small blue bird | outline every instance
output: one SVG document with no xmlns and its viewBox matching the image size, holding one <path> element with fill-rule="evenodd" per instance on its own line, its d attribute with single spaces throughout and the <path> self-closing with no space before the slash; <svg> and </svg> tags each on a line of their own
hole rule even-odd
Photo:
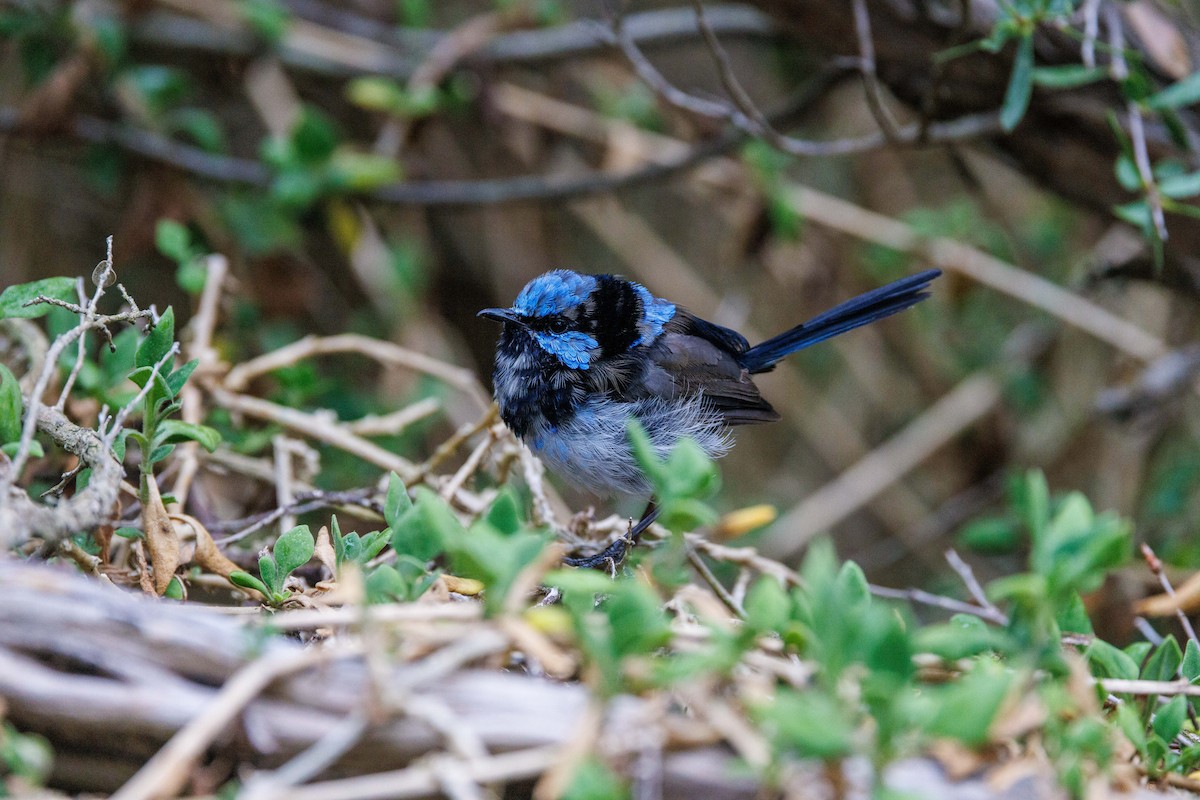
<svg viewBox="0 0 1200 800">
<path fill-rule="evenodd" d="M 512 307 L 483 309 L 478 315 L 504 322 L 495 357 L 494 392 L 503 422 L 555 472 L 575 485 L 600 495 L 650 493 L 651 485 L 632 454 L 626 432 L 629 419 L 639 421 L 660 457 L 665 457 L 680 439 L 691 436 L 712 458 L 721 456 L 731 447 L 730 426 L 777 421 L 780 416 L 763 397 L 750 376 L 767 371 L 791 353 L 911 307 L 928 296 L 927 288 L 941 271 L 928 270 L 855 297 L 814 318 L 752 347 L 743 335 L 697 317 L 634 282 L 611 275 L 588 275 L 557 269 L 533 279 L 523 288 Z M 630 538 L 634 541 L 656 514 L 653 500 Z M 623 543 L 621 549 L 571 563 L 593 566 L 624 551 Z"/>
</svg>

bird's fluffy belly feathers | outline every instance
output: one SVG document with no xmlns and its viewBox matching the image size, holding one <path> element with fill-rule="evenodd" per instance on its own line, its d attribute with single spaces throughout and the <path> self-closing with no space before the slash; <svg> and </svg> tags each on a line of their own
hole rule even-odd
<svg viewBox="0 0 1200 800">
<path fill-rule="evenodd" d="M 600 495 L 619 493 L 648 493 L 652 488 L 635 459 L 627 438 L 627 424 L 631 418 L 639 421 L 648 434 L 659 458 L 664 460 L 681 438 L 692 437 L 713 459 L 724 455 L 731 445 L 729 432 L 719 416 L 697 396 L 690 400 L 668 400 L 656 397 L 627 401 L 615 401 L 607 397 L 591 399 L 579 407 L 570 419 L 555 426 L 543 418 L 537 419 L 523 438 L 526 444 L 557 473 L 579 487 Z"/>
</svg>

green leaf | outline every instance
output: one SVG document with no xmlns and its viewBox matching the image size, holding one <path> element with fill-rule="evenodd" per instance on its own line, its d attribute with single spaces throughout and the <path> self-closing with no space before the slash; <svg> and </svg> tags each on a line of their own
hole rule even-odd
<svg viewBox="0 0 1200 800">
<path fill-rule="evenodd" d="M 270 590 L 269 597 L 272 597 L 280 592 L 282 588 L 283 579 L 286 577 L 286 573 L 281 574 L 277 564 L 274 558 L 267 555 L 259 557 L 258 564 L 262 580 Z"/>
<path fill-rule="evenodd" d="M 602 604 L 601 611 L 608 617 L 613 633 L 612 639 L 615 652 L 619 657 L 648 653 L 666 644 L 670 637 L 670 626 L 658 595 L 642 582 L 626 582 Z"/>
<path fill-rule="evenodd" d="M 1123 703 L 1116 708 L 1116 718 L 1117 724 L 1121 731 L 1143 757 L 1147 756 L 1147 744 L 1146 731 L 1135 707 L 1129 703 Z"/>
<path fill-rule="evenodd" d="M 508 535 L 515 533 L 522 527 L 521 508 L 517 499 L 511 490 L 505 488 L 498 495 L 486 513 L 484 518 L 487 523 L 501 533 Z"/>
<path fill-rule="evenodd" d="M 335 564 L 339 567 L 348 560 L 346 556 L 345 546 L 344 542 L 345 538 L 342 533 L 336 515 L 332 515 L 330 525 L 331 538 L 335 552 Z"/>
<path fill-rule="evenodd" d="M 959 543 L 975 552 L 990 554 L 1006 554 L 1014 552 L 1020 540 L 1020 536 L 1017 526 L 1012 519 L 1002 518 L 984 518 L 972 522 L 963 528 L 958 537 Z"/>
<path fill-rule="evenodd" d="M 976 746 L 986 743 L 990 726 L 1012 683 L 1013 674 L 994 662 L 980 660 L 972 670 L 953 683 L 930 690 L 928 694 L 935 706 L 932 718 L 923 726 L 926 732 L 935 736 L 946 736 Z"/>
<path fill-rule="evenodd" d="M 209 452 L 213 452 L 221 441 L 221 436 L 218 431 L 208 426 L 176 420 L 165 420 L 159 423 L 156 441 L 160 443 L 176 443 L 186 441 L 196 441 Z"/>
<path fill-rule="evenodd" d="M 629 790 L 621 780 L 605 763 L 595 756 L 586 758 L 575 770 L 565 791 L 561 796 L 562 800 L 621 800 L 630 796 Z"/>
<path fill-rule="evenodd" d="M 467 534 L 449 507 L 434 493 L 423 487 L 416 489 L 417 501 L 412 507 L 400 515 L 395 524 L 391 525 L 393 549 L 399 554 L 410 555 L 422 562 L 429 561 L 445 549 L 449 540 L 465 538 Z"/>
<path fill-rule="evenodd" d="M 1114 163 L 1114 171 L 1119 184 L 1128 191 L 1133 192 L 1140 191 L 1143 187 L 1142 178 L 1134 160 L 1130 154 L 1122 152 Z"/>
<path fill-rule="evenodd" d="M 777 580 L 769 576 L 763 575 L 753 584 L 747 594 L 744 605 L 747 615 L 747 622 L 758 632 L 772 631 L 781 631 L 791 619 L 792 611 L 791 598 Z"/>
<path fill-rule="evenodd" d="M 412 508 L 413 504 L 408 495 L 405 485 L 398 475 L 393 472 L 389 474 L 389 482 L 384 507 L 384 518 L 388 525 L 394 529 L 402 516 Z"/>
<path fill-rule="evenodd" d="M 361 537 L 360 542 L 361 543 L 359 561 L 364 565 L 376 556 L 389 543 L 390 537 L 390 533 L 386 531 L 374 531 Z"/>
<path fill-rule="evenodd" d="M 861 568 L 858 564 L 852 561 L 845 561 L 839 571 L 837 581 L 837 588 L 839 597 L 844 608 L 850 608 L 855 606 L 869 604 L 871 600 L 869 585 Z"/>
<path fill-rule="evenodd" d="M 135 527 L 125 526 L 117 528 L 114 532 L 115 535 L 131 540 L 144 538 L 144 531 Z M 243 575 L 248 574 L 243 572 Z"/>
<path fill-rule="evenodd" d="M 1188 705 L 1186 697 L 1182 695 L 1178 695 L 1159 707 L 1154 715 L 1152 726 L 1154 732 L 1166 742 L 1169 743 L 1177 737 L 1182 730 L 1184 721 L 1187 715 Z"/>
<path fill-rule="evenodd" d="M 1159 190 L 1168 197 L 1175 199 L 1180 199 L 1200 195 L 1200 171 L 1168 177 L 1160 181 Z"/>
<path fill-rule="evenodd" d="M 177 600 L 184 600 L 184 587 L 178 576 L 172 576 L 163 596 L 170 599 Z"/>
<path fill-rule="evenodd" d="M 801 692 L 790 689 L 780 689 L 773 702 L 760 712 L 762 725 L 779 747 L 796 752 L 800 756 L 834 760 L 852 752 L 855 727 L 853 720 L 849 717 L 851 706 L 814 687 Z"/>
<path fill-rule="evenodd" d="M 1170 109 L 1176 109 L 1195 104 L 1200 101 L 1200 72 L 1196 72 L 1152 95 L 1146 101 L 1146 105 L 1155 110 Z"/>
<path fill-rule="evenodd" d="M 331 120 L 320 111 L 310 106 L 304 106 L 291 135 L 291 139 L 297 159 L 304 164 L 313 165 L 327 161 L 332 155 L 337 145 L 337 135 Z"/>
<path fill-rule="evenodd" d="M 656 487 L 660 487 L 667 479 L 665 467 L 660 461 L 655 448 L 645 430 L 635 418 L 631 417 L 627 425 L 627 436 L 635 458 L 642 469 Z"/>
<path fill-rule="evenodd" d="M 366 577 L 365 585 L 368 601 L 372 603 L 382 603 L 394 600 L 408 600 L 408 584 L 394 567 L 388 564 L 384 564 L 371 571 Z"/>
<path fill-rule="evenodd" d="M 1180 669 L 1182 674 L 1185 679 L 1192 683 L 1197 683 L 1200 678 L 1200 648 L 1195 639 L 1189 638 L 1186 645 L 1183 658 Z"/>
<path fill-rule="evenodd" d="M 1080 64 L 1069 65 L 1038 67 L 1033 70 L 1032 79 L 1034 84 L 1042 87 L 1059 89 L 1074 88 L 1106 78 L 1109 74 L 1107 69 L 1100 67 L 1090 67 Z"/>
<path fill-rule="evenodd" d="M 23 407 L 23 401 L 18 380 L 8 367 L 0 363 L 0 444 L 19 441 L 22 429 Z"/>
<path fill-rule="evenodd" d="M 198 365 L 199 359 L 193 359 L 169 374 L 166 378 L 166 383 L 171 397 L 176 397 Z"/>
<path fill-rule="evenodd" d="M 931 653 L 951 662 L 989 652 L 1007 653 L 1014 647 L 1014 642 L 1005 632 L 990 626 L 976 616 L 957 613 L 946 623 L 923 626 L 916 631 L 913 638 L 913 647 L 916 652 Z"/>
<path fill-rule="evenodd" d="M 1128 680 L 1136 679 L 1138 675 L 1138 663 L 1121 650 L 1106 642 L 1097 638 L 1088 645 L 1085 654 L 1093 674 L 1100 679 L 1105 677 Z"/>
<path fill-rule="evenodd" d="M 37 458 L 42 458 L 45 454 L 41 443 L 35 439 L 30 442 L 28 450 L 30 457 Z M 15 457 L 20 448 L 20 441 L 14 441 L 6 444 L 0 447 L 0 451 L 11 458 Z"/>
<path fill-rule="evenodd" d="M 1173 635 L 1168 635 L 1164 640 L 1155 650 L 1146 664 L 1140 677 L 1145 680 L 1164 681 L 1172 681 L 1176 679 L 1182 662 L 1183 655 Z"/>
<path fill-rule="evenodd" d="M 191 234 L 187 227 L 176 220 L 163 218 L 157 222 L 155 230 L 155 245 L 159 252 L 177 262 L 181 263 L 190 259 L 193 255 L 192 251 Z"/>
<path fill-rule="evenodd" d="M 27 306 L 25 305 L 39 296 L 73 302 L 77 301 L 76 286 L 76 279 L 64 277 L 55 277 L 7 287 L 0 295 L 0 318 L 38 318 L 48 313 L 55 306 L 45 303 Z"/>
<path fill-rule="evenodd" d="M 1093 634 L 1093 628 L 1085 606 L 1081 597 L 1078 592 L 1073 592 L 1067 602 L 1056 610 L 1056 621 L 1060 629 L 1064 632 L 1084 634 Z"/>
<path fill-rule="evenodd" d="M 246 572 L 242 571 L 232 571 L 229 576 L 230 582 L 239 587 L 250 589 L 260 592 L 265 597 L 270 597 L 270 592 L 267 586 L 262 581 Z"/>
<path fill-rule="evenodd" d="M 165 459 L 174 449 L 175 445 L 171 444 L 166 444 L 155 447 L 151 452 L 148 462 L 151 465 L 158 463 Z"/>
<path fill-rule="evenodd" d="M 1030 33 L 1022 36 L 1018 41 L 1011 77 L 1006 91 L 1000 115 L 1000 121 L 1004 131 L 1012 131 L 1025 115 L 1032 95 L 1034 63 L 1034 46 L 1033 37 Z"/>
<path fill-rule="evenodd" d="M 308 525 L 300 525 L 290 530 L 279 537 L 273 549 L 275 560 L 281 573 L 284 577 L 305 564 L 313 557 L 315 550 L 315 541 Z"/>
<path fill-rule="evenodd" d="M 1041 537 L 1050 517 L 1050 499 L 1049 488 L 1044 474 L 1039 470 L 1030 470 L 1026 475 L 1024 481 L 1021 485 L 1017 503 L 1022 513 L 1022 518 L 1031 534 L 1031 538 L 1036 541 Z"/>
<path fill-rule="evenodd" d="M 403 173 L 399 164 L 391 158 L 374 154 L 359 153 L 340 148 L 329 161 L 328 181 L 330 188 L 355 192 L 366 192 L 399 181 L 402 177 Z"/>
<path fill-rule="evenodd" d="M 162 315 L 154 328 L 150 330 L 138 348 L 135 355 L 135 367 L 153 367 L 167 355 L 174 341 L 174 316 L 172 307 L 168 307 Z"/>
</svg>

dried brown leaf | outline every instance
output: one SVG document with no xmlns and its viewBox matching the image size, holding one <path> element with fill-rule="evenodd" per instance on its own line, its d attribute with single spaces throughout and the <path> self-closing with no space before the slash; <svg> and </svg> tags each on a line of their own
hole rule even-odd
<svg viewBox="0 0 1200 800">
<path fill-rule="evenodd" d="M 332 544 L 329 530 L 327 526 L 322 526 L 319 530 L 316 537 L 315 554 L 318 560 L 329 570 L 331 575 L 337 576 L 336 561 L 336 554 Z"/>
<path fill-rule="evenodd" d="M 173 523 L 165 509 L 157 482 L 153 475 L 148 475 L 144 478 L 145 488 L 143 502 L 142 519 L 145 536 L 146 546 L 154 573 L 154 590 L 159 595 L 164 594 L 179 563 L 180 553 L 180 542 Z"/>
</svg>

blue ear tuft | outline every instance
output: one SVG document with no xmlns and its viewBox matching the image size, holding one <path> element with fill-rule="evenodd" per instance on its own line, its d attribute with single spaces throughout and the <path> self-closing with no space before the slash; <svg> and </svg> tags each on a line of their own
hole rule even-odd
<svg viewBox="0 0 1200 800">
<path fill-rule="evenodd" d="M 514 303 L 513 310 L 522 315 L 538 317 L 559 314 L 586 300 L 596 286 L 596 280 L 593 276 L 583 275 L 567 270 L 556 270 L 546 273 L 529 282 L 521 292 Z"/>
<path fill-rule="evenodd" d="M 638 325 L 640 336 L 633 342 L 632 346 L 637 346 L 644 343 L 650 343 L 662 333 L 664 325 L 672 319 L 676 311 L 675 305 L 663 299 L 654 297 L 644 286 L 636 283 L 631 283 L 642 302 L 642 317 Z"/>
</svg>

